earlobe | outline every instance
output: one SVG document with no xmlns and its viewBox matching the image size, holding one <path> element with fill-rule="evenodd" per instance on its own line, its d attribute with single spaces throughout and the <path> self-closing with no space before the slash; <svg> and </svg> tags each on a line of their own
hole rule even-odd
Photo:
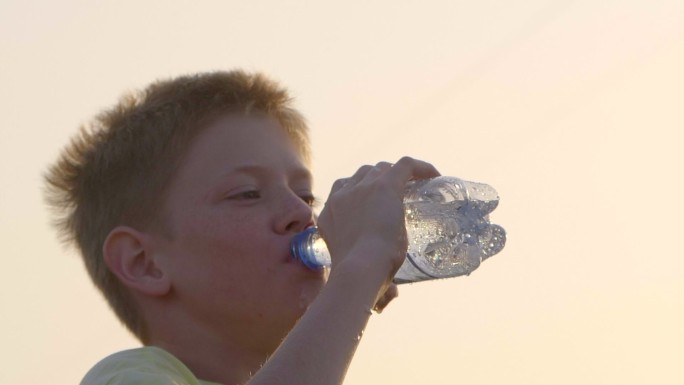
<svg viewBox="0 0 684 385">
<path fill-rule="evenodd" d="M 103 253 L 105 262 L 109 268 L 117 277 L 123 285 L 142 294 L 150 296 L 162 296 L 167 294 L 171 287 L 168 275 L 154 258 L 153 250 L 147 235 L 133 228 L 126 226 L 118 226 L 110 232 L 103 246 Z"/>
</svg>

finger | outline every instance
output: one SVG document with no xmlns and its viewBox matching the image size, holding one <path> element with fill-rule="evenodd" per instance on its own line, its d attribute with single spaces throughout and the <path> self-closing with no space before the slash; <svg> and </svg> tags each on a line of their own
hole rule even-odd
<svg viewBox="0 0 684 385">
<path fill-rule="evenodd" d="M 403 188 L 409 180 L 434 178 L 441 175 L 437 169 L 432 164 L 409 157 L 403 157 L 387 171 L 387 177 L 396 183 L 398 187 Z"/>
<path fill-rule="evenodd" d="M 369 165 L 362 165 L 351 177 L 338 179 L 333 184 L 330 194 L 331 195 L 343 188 L 352 186 L 356 185 L 359 181 L 363 179 L 369 171 L 373 169 L 373 166 Z"/>
<path fill-rule="evenodd" d="M 398 296 L 398 289 L 396 284 L 391 284 L 387 289 L 383 295 L 376 303 L 373 309 L 377 314 L 381 313 L 384 309 L 392 300 Z"/>
<path fill-rule="evenodd" d="M 372 171 L 374 168 L 374 166 L 368 165 L 363 165 L 356 171 L 354 175 L 352 175 L 349 179 L 351 184 L 356 184 L 360 181 L 364 179 L 368 173 Z"/>
<path fill-rule="evenodd" d="M 368 170 L 361 181 L 369 180 L 373 180 L 382 175 L 390 169 L 394 164 L 387 162 L 379 162 L 373 167 Z"/>
<path fill-rule="evenodd" d="M 392 163 L 384 161 L 380 161 L 382 162 L 378 162 L 375 166 L 375 168 L 385 171 L 390 169 L 393 165 Z"/>
<path fill-rule="evenodd" d="M 331 189 L 331 194 L 339 190 L 349 183 L 350 182 L 350 178 L 340 178 L 335 181 Z"/>
</svg>

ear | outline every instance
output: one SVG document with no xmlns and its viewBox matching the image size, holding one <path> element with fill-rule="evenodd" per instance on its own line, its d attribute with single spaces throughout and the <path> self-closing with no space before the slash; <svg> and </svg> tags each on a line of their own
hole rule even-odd
<svg viewBox="0 0 684 385">
<path fill-rule="evenodd" d="M 103 246 L 103 253 L 105 262 L 109 268 L 118 278 L 123 285 L 145 295 L 152 296 L 162 296 L 170 292 L 171 286 L 169 277 L 155 259 L 151 241 L 148 235 L 128 226 L 118 226 L 110 232 Z"/>
</svg>

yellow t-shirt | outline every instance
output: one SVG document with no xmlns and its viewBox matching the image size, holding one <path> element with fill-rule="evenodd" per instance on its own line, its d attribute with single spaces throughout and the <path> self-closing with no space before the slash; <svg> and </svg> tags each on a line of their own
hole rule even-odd
<svg viewBox="0 0 684 385">
<path fill-rule="evenodd" d="M 174 356 L 162 349 L 149 346 L 115 353 L 105 358 L 94 366 L 86 375 L 80 385 L 207 385 L 220 385 L 197 379 L 185 365 Z"/>
</svg>

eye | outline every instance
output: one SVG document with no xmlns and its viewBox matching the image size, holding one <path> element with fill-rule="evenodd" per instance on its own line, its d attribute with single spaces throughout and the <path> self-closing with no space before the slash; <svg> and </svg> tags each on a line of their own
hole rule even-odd
<svg viewBox="0 0 684 385">
<path fill-rule="evenodd" d="M 319 205 L 319 200 L 311 194 L 303 194 L 305 195 L 300 195 L 300 198 L 310 206 L 313 207 L 315 207 Z"/>
<path fill-rule="evenodd" d="M 229 199 L 234 200 L 251 200 L 260 199 L 261 197 L 261 193 L 257 190 L 250 190 L 242 192 L 230 196 Z"/>
</svg>

